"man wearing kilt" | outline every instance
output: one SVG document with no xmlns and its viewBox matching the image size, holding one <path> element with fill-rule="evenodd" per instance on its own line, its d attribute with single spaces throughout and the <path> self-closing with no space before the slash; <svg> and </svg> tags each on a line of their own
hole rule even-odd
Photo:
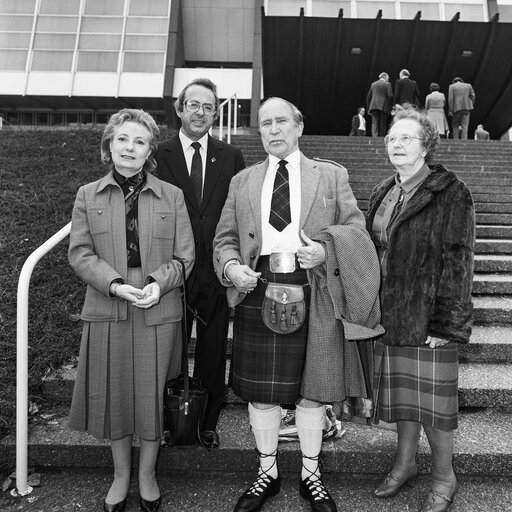
<svg viewBox="0 0 512 512">
<path fill-rule="evenodd" d="M 309 501 L 313 511 L 331 512 L 337 510 L 335 503 L 322 481 L 318 462 L 321 449 L 326 400 L 319 401 L 306 398 L 302 392 L 303 374 L 308 346 L 308 317 L 311 292 L 311 276 L 313 272 L 326 273 L 326 251 L 323 244 L 313 240 L 319 232 L 332 226 L 343 225 L 366 237 L 364 218 L 358 207 L 349 183 L 347 171 L 335 162 L 308 159 L 300 151 L 298 142 L 303 130 L 303 116 L 293 104 L 280 98 L 270 98 L 261 105 L 259 113 L 259 128 L 263 145 L 269 156 L 266 160 L 239 173 L 232 179 L 229 192 L 214 239 L 214 263 L 218 277 L 227 288 L 228 303 L 236 308 L 234 325 L 233 368 L 233 391 L 248 401 L 249 418 L 259 455 L 259 471 L 255 482 L 242 494 L 235 507 L 235 512 L 250 512 L 260 510 L 267 498 L 279 492 L 281 483 L 277 463 L 278 436 L 281 418 L 280 404 L 296 403 L 296 421 L 302 454 L 302 472 L 299 486 L 300 494 Z"/>
</svg>

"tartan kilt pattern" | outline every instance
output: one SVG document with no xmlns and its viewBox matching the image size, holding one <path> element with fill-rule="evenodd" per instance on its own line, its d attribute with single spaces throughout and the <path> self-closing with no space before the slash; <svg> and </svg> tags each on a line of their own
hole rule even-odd
<svg viewBox="0 0 512 512">
<path fill-rule="evenodd" d="M 446 431 L 455 430 L 458 425 L 458 344 L 452 343 L 433 349 L 427 346 L 395 346 L 385 345 L 379 339 L 375 346 L 375 417 L 386 422 L 401 420 L 416 421 Z"/>
<path fill-rule="evenodd" d="M 233 372 L 232 386 L 235 394 L 246 400 L 264 403 L 289 404 L 294 402 L 299 398 L 306 353 L 310 294 L 310 286 L 305 286 L 304 291 L 306 306 L 306 315 L 303 325 L 296 332 L 289 334 L 278 334 L 271 331 L 263 324 L 261 307 L 265 294 L 266 284 L 259 280 L 256 288 L 236 307 L 233 330 L 233 352 L 232 356 Z M 267 265 L 259 262 L 257 269 L 267 281 L 284 284 L 304 284 L 308 282 L 306 271 L 300 270 L 286 274 L 276 274 L 269 271 Z"/>
</svg>

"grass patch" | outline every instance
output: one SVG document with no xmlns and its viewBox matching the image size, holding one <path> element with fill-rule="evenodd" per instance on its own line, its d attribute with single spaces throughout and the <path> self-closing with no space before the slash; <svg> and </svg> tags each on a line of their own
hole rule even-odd
<svg viewBox="0 0 512 512">
<path fill-rule="evenodd" d="M 1 154 L 0 161 L 0 379 L 2 385 L 0 393 L 0 439 L 14 431 L 16 408 L 16 309 L 18 280 L 21 269 L 28 256 L 38 247 L 70 221 L 75 196 L 79 187 L 104 175 L 106 171 L 100 161 L 100 142 L 102 129 L 61 131 L 47 130 L 0 131 Z M 76 320 L 83 302 L 85 287 L 70 268 L 67 259 L 68 239 L 65 239 L 37 264 L 32 274 L 29 299 L 29 401 L 37 404 L 41 411 L 45 407 L 41 378 L 50 369 L 56 369 L 78 355 L 81 327 L 81 322 Z M 0 474 L 9 468 L 0 449 Z M 167 130 L 162 130 L 162 139 L 169 135 Z"/>
</svg>

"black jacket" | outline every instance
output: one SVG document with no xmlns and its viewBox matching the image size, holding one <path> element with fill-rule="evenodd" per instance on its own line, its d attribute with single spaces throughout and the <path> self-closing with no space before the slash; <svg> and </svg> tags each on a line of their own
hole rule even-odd
<svg viewBox="0 0 512 512">
<path fill-rule="evenodd" d="M 381 296 L 382 324 L 387 331 L 382 340 L 389 345 L 423 345 L 428 335 L 461 343 L 468 343 L 471 332 L 472 306 L 471 296 L 474 262 L 475 225 L 474 205 L 469 189 L 456 175 L 440 165 L 429 166 L 434 170 L 424 181 L 390 227 L 386 274 L 381 285 Z M 370 233 L 376 210 L 389 189 L 393 186 L 394 180 L 393 176 L 384 180 L 372 191 L 367 214 L 367 228 Z"/>
</svg>

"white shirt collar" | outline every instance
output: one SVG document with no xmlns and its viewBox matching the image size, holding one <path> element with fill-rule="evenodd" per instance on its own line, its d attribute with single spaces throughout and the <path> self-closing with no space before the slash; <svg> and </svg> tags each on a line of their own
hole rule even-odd
<svg viewBox="0 0 512 512">
<path fill-rule="evenodd" d="M 300 169 L 300 160 L 301 156 L 300 149 L 298 149 L 292 153 L 285 158 L 279 158 L 273 155 L 269 155 L 269 169 L 275 169 L 281 160 L 286 160 L 289 165 L 294 169 Z"/>
<path fill-rule="evenodd" d="M 179 133 L 179 137 L 184 151 L 188 150 L 193 142 L 195 142 L 195 141 L 191 139 L 184 133 L 182 129 L 180 129 Z M 207 133 L 197 141 L 201 144 L 202 149 L 206 152 L 207 152 L 208 133 Z"/>
</svg>

